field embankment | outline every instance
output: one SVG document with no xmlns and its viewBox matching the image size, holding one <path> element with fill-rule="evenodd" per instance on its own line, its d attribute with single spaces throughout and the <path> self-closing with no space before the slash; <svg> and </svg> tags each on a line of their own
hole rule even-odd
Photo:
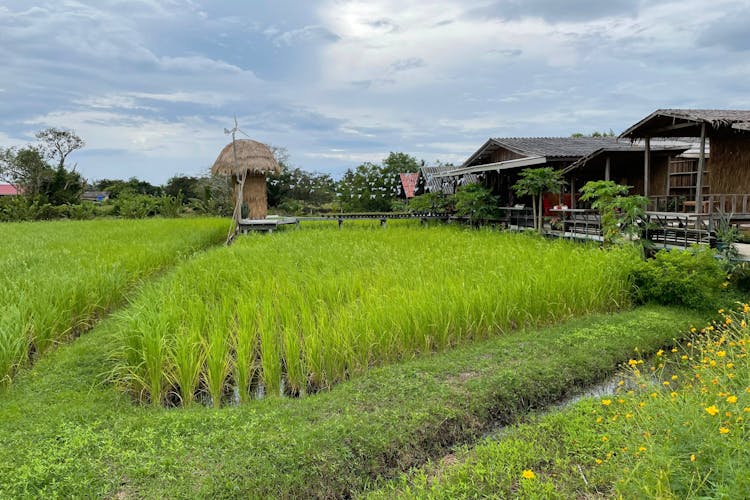
<svg viewBox="0 0 750 500">
<path fill-rule="evenodd" d="M 154 219 L 145 221 L 113 220 L 19 223 L 3 224 L 0 246 L 0 381 L 8 383 L 18 370 L 56 344 L 89 327 L 104 311 L 123 301 L 126 292 L 139 280 L 181 257 L 220 241 L 227 228 L 226 221 L 219 219 Z"/>
<path fill-rule="evenodd" d="M 632 355 L 634 347 L 652 353 L 701 319 L 690 311 L 661 308 L 643 308 L 610 315 L 596 315 L 545 328 L 531 328 L 473 343 L 445 352 L 373 369 L 328 391 L 304 398 L 268 398 L 233 407 L 215 409 L 196 406 L 179 410 L 142 407 L 100 379 L 110 366 L 108 355 L 121 332 L 111 319 L 69 345 L 56 350 L 18 378 L 16 390 L 0 395 L 0 496 L 91 497 L 342 497 L 361 491 L 379 477 L 390 476 L 441 455 L 453 445 L 475 439 L 492 423 L 509 423 L 529 409 L 563 397 L 572 387 L 599 381 Z"/>
<path fill-rule="evenodd" d="M 186 405 L 199 399 L 215 406 L 265 395 L 313 393 L 362 373 L 372 367 L 506 333 L 520 327 L 546 324 L 590 313 L 617 310 L 629 305 L 629 272 L 639 257 L 632 247 L 603 252 L 595 246 L 547 240 L 526 235 L 443 226 L 424 228 L 414 224 L 381 228 L 371 225 L 350 226 L 341 231 L 332 226 L 306 226 L 303 230 L 241 238 L 229 248 L 216 249 L 179 266 L 164 279 L 148 287 L 122 315 L 123 361 L 119 374 L 134 395 L 153 404 Z"/>
<path fill-rule="evenodd" d="M 718 321 L 675 348 L 657 351 L 655 356 L 645 361 L 637 351 L 629 361 L 629 369 L 612 395 L 584 400 L 565 410 L 541 416 L 528 423 L 505 429 L 501 436 L 455 452 L 450 458 L 415 470 L 368 496 L 372 498 L 577 498 L 609 497 L 622 498 L 746 498 L 750 489 L 750 451 L 747 446 L 750 433 L 750 361 L 747 350 L 750 346 L 750 306 L 743 304 L 738 310 L 726 312 Z"/>
</svg>

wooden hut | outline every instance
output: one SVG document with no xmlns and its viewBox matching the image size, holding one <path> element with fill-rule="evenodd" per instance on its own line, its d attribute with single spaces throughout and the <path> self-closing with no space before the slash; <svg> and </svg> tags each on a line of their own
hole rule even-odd
<svg viewBox="0 0 750 500">
<path fill-rule="evenodd" d="M 242 219 L 261 220 L 267 217 L 266 173 L 280 174 L 281 170 L 271 151 L 266 145 L 256 141 L 247 139 L 238 139 L 224 147 L 212 167 L 211 173 L 232 176 L 233 192 L 233 203 L 235 207 L 234 219 L 237 223 Z M 246 207 L 247 212 L 246 217 L 243 212 Z"/>
<path fill-rule="evenodd" d="M 644 179 L 650 179 L 651 159 L 652 154 L 650 144 L 651 138 L 700 138 L 700 146 L 697 161 L 691 169 L 676 169 L 669 172 L 670 178 L 685 179 L 691 189 L 692 200 L 684 202 L 684 206 L 691 208 L 696 212 L 711 212 L 716 208 L 736 214 L 750 214 L 750 110 L 658 109 L 623 132 L 620 137 L 634 140 L 643 139 L 645 146 Z M 709 172 L 706 162 L 709 143 L 710 145 L 711 164 Z M 652 196 L 652 192 L 646 183 L 645 195 Z"/>
</svg>

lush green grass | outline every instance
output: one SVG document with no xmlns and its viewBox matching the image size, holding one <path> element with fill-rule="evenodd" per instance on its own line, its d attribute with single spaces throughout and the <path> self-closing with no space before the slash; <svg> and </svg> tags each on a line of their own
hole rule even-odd
<svg viewBox="0 0 750 500">
<path fill-rule="evenodd" d="M 137 280 L 195 250 L 220 241 L 227 227 L 227 222 L 219 219 L 153 219 L 144 221 L 111 220 L 17 223 L 2 224 L 3 239 L 0 243 L 0 378 L 0 384 L 9 382 L 17 371 L 33 357 L 37 357 L 54 345 L 89 327 L 105 310 L 123 301 L 124 294 Z"/>
<path fill-rule="evenodd" d="M 371 495 L 380 498 L 473 498 L 484 497 L 583 498 L 603 495 L 624 498 L 745 498 L 750 490 L 750 449 L 746 446 L 750 435 L 750 360 L 747 355 L 750 344 L 750 307 L 745 305 L 721 318 L 718 325 L 710 325 L 704 330 L 712 330 L 677 348 L 658 352 L 651 362 L 644 363 L 637 352 L 629 363 L 631 372 L 615 395 L 584 401 L 565 411 L 553 413 L 506 431 L 498 440 L 488 440 L 473 448 L 414 472 Z"/>
<path fill-rule="evenodd" d="M 326 392 L 300 399 L 280 398 L 257 400 L 235 407 L 212 409 L 199 406 L 180 410 L 143 407 L 102 381 L 101 374 L 110 370 L 109 351 L 121 332 L 113 322 L 108 320 L 74 342 L 55 350 L 18 378 L 15 389 L 0 396 L 0 497 L 208 497 L 330 497 L 359 492 L 379 476 L 389 476 L 444 453 L 454 444 L 473 440 L 484 432 L 491 421 L 509 422 L 525 411 L 564 396 L 572 387 L 601 379 L 632 354 L 635 345 L 652 352 L 683 331 L 690 322 L 700 321 L 691 312 L 661 308 L 643 308 L 628 312 L 583 318 L 552 327 L 521 331 L 401 363 L 373 369 Z"/>
<path fill-rule="evenodd" d="M 240 238 L 233 246 L 209 252 L 179 267 L 165 279 L 147 288 L 137 301 L 122 314 L 123 359 L 120 374 L 133 394 L 152 403 L 191 403 L 198 397 L 217 406 L 234 398 L 247 402 L 261 386 L 267 395 L 311 393 L 362 373 L 371 367 L 493 336 L 527 325 L 547 324 L 578 315 L 619 309 L 628 304 L 628 272 L 639 257 L 632 247 L 604 252 L 596 247 L 543 239 L 534 236 L 447 226 L 392 225 L 385 229 L 372 225 L 351 225 L 340 231 L 333 226 L 305 226 L 302 230 Z"/>
</svg>

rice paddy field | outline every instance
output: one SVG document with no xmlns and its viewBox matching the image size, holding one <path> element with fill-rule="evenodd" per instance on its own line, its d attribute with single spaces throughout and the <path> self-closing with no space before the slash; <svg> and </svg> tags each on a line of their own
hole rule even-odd
<svg viewBox="0 0 750 500">
<path fill-rule="evenodd" d="M 0 381 L 8 385 L 17 371 L 58 343 L 66 341 L 87 328 L 108 309 L 123 302 L 125 293 L 140 280 L 165 266 L 206 246 L 220 242 L 228 224 L 220 219 L 154 219 L 141 221 L 117 220 L 17 223 L 2 224 L 3 237 L 0 243 Z"/>
<path fill-rule="evenodd" d="M 257 235 L 241 238 L 232 247 L 213 250 L 179 266 L 164 279 L 145 288 L 137 300 L 120 315 L 122 344 L 117 378 L 138 399 L 157 405 L 189 405 L 197 400 L 212 406 L 283 394 L 298 396 L 325 389 L 376 366 L 502 334 L 523 327 L 551 323 L 575 316 L 619 309 L 628 305 L 630 263 L 637 261 L 637 253 L 628 249 L 604 252 L 596 247 L 561 241 L 551 242 L 533 236 L 445 226 L 425 228 L 408 224 L 384 229 L 367 224 L 341 230 L 322 225 L 269 236 Z"/>
</svg>

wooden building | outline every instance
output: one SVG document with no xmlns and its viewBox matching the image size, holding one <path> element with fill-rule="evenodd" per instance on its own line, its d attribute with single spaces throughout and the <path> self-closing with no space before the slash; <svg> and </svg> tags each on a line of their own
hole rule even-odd
<svg viewBox="0 0 750 500">
<path fill-rule="evenodd" d="M 644 141 L 644 179 L 652 179 L 653 155 L 652 138 L 699 138 L 700 142 L 697 160 L 680 164 L 676 163 L 670 166 L 666 191 L 663 195 L 678 203 L 680 194 L 673 193 L 673 188 L 688 188 L 688 200 L 682 201 L 683 207 L 691 209 L 698 213 L 710 213 L 718 209 L 736 214 L 750 214 L 750 110 L 717 110 L 659 109 L 624 131 L 620 138 Z M 647 183 L 644 189 L 646 195 L 658 202 L 658 187 Z M 707 161 L 709 144 L 710 148 L 710 170 Z"/>
<path fill-rule="evenodd" d="M 415 190 L 419 175 L 419 173 L 399 173 L 399 180 L 397 188 L 397 197 L 408 200 L 415 196 Z"/>
<path fill-rule="evenodd" d="M 424 166 L 420 168 L 415 189 L 415 197 L 429 192 L 438 193 L 442 193 L 448 195 L 453 194 L 459 185 L 476 183 L 480 181 L 478 174 L 471 173 L 459 175 L 442 175 L 453 171 L 459 168 L 452 165 L 442 165 L 438 166 Z"/>
<path fill-rule="evenodd" d="M 641 194 L 645 183 L 642 176 L 644 146 L 628 141 L 621 141 L 613 137 L 535 137 L 531 138 L 490 138 L 457 169 L 438 174 L 438 178 L 473 174 L 482 176 L 482 182 L 492 189 L 493 193 L 500 198 L 500 205 L 511 206 L 519 202 L 525 203 L 529 200 L 517 200 L 512 188 L 517 181 L 522 170 L 528 168 L 550 167 L 564 172 L 567 183 L 559 202 L 575 208 L 577 201 L 576 196 L 572 196 L 586 181 L 608 179 L 633 186 L 633 192 Z M 669 156 L 685 151 L 689 146 L 657 146 L 652 148 L 652 154 L 659 159 L 665 172 Z"/>
</svg>

